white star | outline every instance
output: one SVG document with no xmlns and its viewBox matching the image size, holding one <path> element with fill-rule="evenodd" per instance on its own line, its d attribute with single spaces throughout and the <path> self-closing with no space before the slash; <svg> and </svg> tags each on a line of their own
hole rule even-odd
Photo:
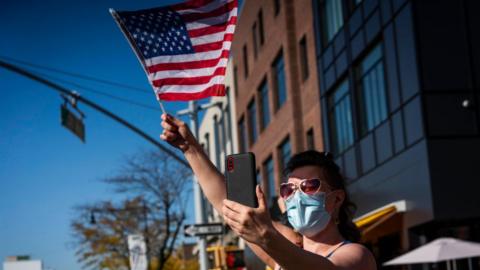
<svg viewBox="0 0 480 270">
<path fill-rule="evenodd" d="M 151 36 L 149 37 L 154 38 L 154 35 L 152 34 L 149 35 Z"/>
<path fill-rule="evenodd" d="M 170 51 L 173 51 L 173 49 L 170 45 Z"/>
<path fill-rule="evenodd" d="M 160 49 L 163 51 L 165 51 L 165 48 L 163 47 Z"/>
<path fill-rule="evenodd" d="M 184 34 L 182 37 L 182 39 L 187 40 L 187 38 Z"/>
<path fill-rule="evenodd" d="M 155 45 L 158 49 L 159 46 L 159 43 L 155 43 Z"/>
<path fill-rule="evenodd" d="M 181 35 L 180 34 L 180 32 L 178 31 L 176 31 L 177 36 Z"/>
<path fill-rule="evenodd" d="M 153 50 L 156 54 L 157 50 L 157 49 L 153 49 Z"/>
</svg>

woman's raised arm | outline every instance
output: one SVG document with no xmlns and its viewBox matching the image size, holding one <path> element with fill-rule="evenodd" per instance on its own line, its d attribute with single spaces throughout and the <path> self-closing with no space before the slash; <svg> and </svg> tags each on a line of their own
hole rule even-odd
<svg viewBox="0 0 480 270">
<path fill-rule="evenodd" d="M 190 131 L 187 125 L 183 121 L 163 113 L 161 126 L 165 129 L 160 136 L 161 139 L 166 141 L 173 146 L 179 148 L 183 152 L 193 171 L 205 195 L 210 202 L 219 213 L 222 213 L 222 203 L 226 196 L 225 181 L 223 176 L 209 159 L 201 146 Z"/>
</svg>

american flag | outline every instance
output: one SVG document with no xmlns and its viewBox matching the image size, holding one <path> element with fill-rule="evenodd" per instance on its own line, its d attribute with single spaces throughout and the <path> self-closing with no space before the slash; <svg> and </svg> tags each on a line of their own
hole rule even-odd
<svg viewBox="0 0 480 270">
<path fill-rule="evenodd" d="M 204 98 L 210 96 L 225 96 L 224 80 L 229 53 L 237 19 L 237 0 L 192 0 L 183 3 L 156 8 L 134 11 L 110 11 L 131 45 L 144 68 L 150 82 L 158 98 L 162 100 L 190 100 Z"/>
</svg>

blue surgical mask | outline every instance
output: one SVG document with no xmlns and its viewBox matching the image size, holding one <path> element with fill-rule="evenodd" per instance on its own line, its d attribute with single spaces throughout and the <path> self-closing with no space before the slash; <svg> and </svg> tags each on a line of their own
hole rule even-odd
<svg viewBox="0 0 480 270">
<path fill-rule="evenodd" d="M 292 196 L 285 201 L 287 210 L 288 220 L 295 230 L 304 236 L 311 237 L 325 229 L 330 220 L 331 216 L 325 209 L 325 200 L 327 195 L 323 192 L 319 192 L 313 195 L 308 195 L 300 191 L 296 191 Z"/>
</svg>

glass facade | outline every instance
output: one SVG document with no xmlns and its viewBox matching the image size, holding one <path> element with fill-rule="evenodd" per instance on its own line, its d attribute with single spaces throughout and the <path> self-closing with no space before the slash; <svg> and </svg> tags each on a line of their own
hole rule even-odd
<svg viewBox="0 0 480 270">
<path fill-rule="evenodd" d="M 347 80 L 344 80 L 333 92 L 330 96 L 329 101 L 329 109 L 331 137 L 335 153 L 341 153 L 354 143 L 354 139 L 351 98 L 349 91 L 349 84 Z"/>
<path fill-rule="evenodd" d="M 254 144 L 256 142 L 258 135 L 257 129 L 256 112 L 256 107 L 255 100 L 253 100 L 249 103 L 248 107 L 248 111 L 249 129 L 249 134 L 250 144 Z"/>
<path fill-rule="evenodd" d="M 261 107 L 260 105 L 261 115 L 261 124 L 263 130 L 269 124 L 270 120 L 269 101 L 267 80 L 265 78 L 259 88 L 260 100 Z"/>
<path fill-rule="evenodd" d="M 273 66 L 275 79 L 275 87 L 277 98 L 276 106 L 277 110 L 279 108 L 285 103 L 286 99 L 286 84 L 284 67 L 284 63 L 283 52 L 280 52 L 279 56 L 275 59 Z"/>
<path fill-rule="evenodd" d="M 377 45 L 363 60 L 357 68 L 357 75 L 358 79 L 357 83 L 360 94 L 361 125 L 360 126 L 362 135 L 379 125 L 382 121 L 386 119 L 388 114 L 386 96 L 384 69 L 382 58 L 383 58 L 382 49 L 382 45 Z"/>
<path fill-rule="evenodd" d="M 342 1 L 343 0 L 324 0 L 324 10 L 323 14 L 324 20 L 324 28 L 326 43 L 332 40 L 333 38 L 343 25 Z"/>
</svg>

